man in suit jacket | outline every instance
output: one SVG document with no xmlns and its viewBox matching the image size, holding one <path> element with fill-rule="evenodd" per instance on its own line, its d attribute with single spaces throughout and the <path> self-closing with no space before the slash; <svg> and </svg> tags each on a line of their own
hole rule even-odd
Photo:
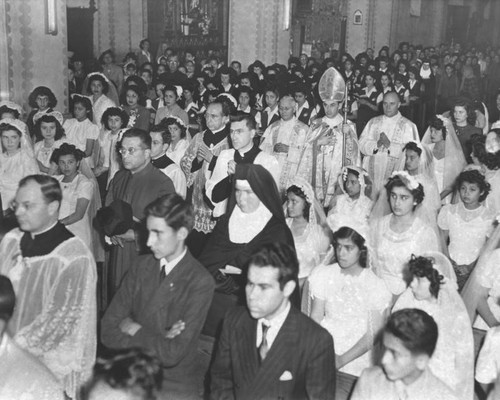
<svg viewBox="0 0 500 400">
<path fill-rule="evenodd" d="M 284 244 L 274 243 L 263 246 L 261 250 L 252 256 L 249 262 L 246 290 L 247 306 L 235 309 L 228 313 L 225 319 L 214 362 L 211 369 L 211 399 L 333 399 L 335 394 L 335 356 L 332 336 L 321 327 L 299 311 L 291 306 L 290 297 L 297 288 L 298 262 L 294 251 Z"/>
<path fill-rule="evenodd" d="M 138 347 L 154 354 L 161 360 L 164 367 L 163 391 L 174 399 L 198 399 L 198 384 L 196 372 L 196 359 L 199 336 L 211 302 L 215 284 L 211 275 L 188 251 L 184 242 L 194 223 L 192 207 L 177 194 L 169 194 L 154 201 L 146 207 L 147 227 L 149 235 L 147 244 L 154 256 L 148 255 L 140 256 L 139 260 L 129 271 L 103 318 L 101 338 L 104 345 L 110 348 L 123 348 Z M 171 333 L 175 330 L 177 335 Z"/>
</svg>

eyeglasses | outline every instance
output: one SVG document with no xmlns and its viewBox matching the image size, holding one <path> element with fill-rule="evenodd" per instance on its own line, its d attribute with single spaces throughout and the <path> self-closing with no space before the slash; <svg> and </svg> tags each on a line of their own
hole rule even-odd
<svg viewBox="0 0 500 400">
<path fill-rule="evenodd" d="M 123 156 L 124 156 L 128 154 L 133 155 L 138 151 L 143 150 L 145 150 L 141 148 L 137 148 L 132 147 L 128 148 L 121 148 L 117 151 Z"/>
<path fill-rule="evenodd" d="M 36 208 L 39 204 L 40 203 L 32 203 L 28 202 L 18 203 L 14 200 L 10 202 L 9 207 L 12 211 L 16 212 L 18 209 L 23 208 L 24 208 L 24 210 L 28 212 Z"/>
</svg>

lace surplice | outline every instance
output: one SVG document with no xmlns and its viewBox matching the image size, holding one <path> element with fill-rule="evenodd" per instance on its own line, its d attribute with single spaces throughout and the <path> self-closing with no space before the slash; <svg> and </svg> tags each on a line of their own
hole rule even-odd
<svg viewBox="0 0 500 400">
<path fill-rule="evenodd" d="M 16 308 L 8 328 L 16 343 L 43 362 L 62 383 L 67 394 L 74 399 L 81 384 L 90 377 L 95 358 L 96 348 L 96 284 L 97 276 L 94 258 L 86 246 L 79 238 L 73 237 L 63 242 L 50 253 L 46 255 L 27 258 L 22 257 L 20 249 L 20 241 L 24 233 L 16 229 L 7 234 L 0 244 L 0 256 L 4 261 L 0 267 L 0 272 L 11 279 L 16 295 Z"/>
</svg>

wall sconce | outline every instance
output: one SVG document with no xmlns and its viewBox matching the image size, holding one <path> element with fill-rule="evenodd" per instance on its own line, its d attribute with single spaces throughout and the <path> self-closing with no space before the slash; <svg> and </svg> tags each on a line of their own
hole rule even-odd
<svg viewBox="0 0 500 400">
<path fill-rule="evenodd" d="M 291 0 L 282 0 L 283 18 L 283 30 L 287 31 L 288 30 L 290 29 L 290 20 L 291 4 Z"/>
<path fill-rule="evenodd" d="M 45 0 L 45 10 L 46 30 L 46 34 L 57 35 L 58 31 L 57 24 L 57 19 L 56 6 L 57 0 Z"/>
</svg>

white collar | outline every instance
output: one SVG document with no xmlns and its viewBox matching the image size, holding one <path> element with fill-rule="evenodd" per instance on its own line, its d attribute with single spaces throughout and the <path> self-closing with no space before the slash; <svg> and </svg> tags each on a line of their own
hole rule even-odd
<svg viewBox="0 0 500 400">
<path fill-rule="evenodd" d="M 160 259 L 160 271 L 164 266 L 165 274 L 166 275 L 168 275 L 173 269 L 182 259 L 186 255 L 187 251 L 187 247 L 185 247 L 182 253 L 177 257 L 176 258 L 169 262 L 164 258 Z"/>
<path fill-rule="evenodd" d="M 244 213 L 237 204 L 231 214 L 228 225 L 229 237 L 230 241 L 237 244 L 248 243 L 256 237 L 264 228 L 272 217 L 272 214 L 261 201 L 258 207 L 253 213 Z"/>
<path fill-rule="evenodd" d="M 35 233 L 30 232 L 30 234 L 33 240 L 36 236 L 38 236 L 49 231 L 50 230 L 55 227 L 58 222 L 59 221 L 55 221 L 54 223 L 44 230 L 39 232 Z"/>
<path fill-rule="evenodd" d="M 271 320 L 267 320 L 263 318 L 259 319 L 257 325 L 257 333 L 256 337 L 257 341 L 256 343 L 257 347 L 261 344 L 262 340 L 262 326 L 264 325 L 269 327 L 267 333 L 266 338 L 269 349 L 274 342 L 290 311 L 291 305 L 289 300 L 286 308 Z"/>
</svg>

